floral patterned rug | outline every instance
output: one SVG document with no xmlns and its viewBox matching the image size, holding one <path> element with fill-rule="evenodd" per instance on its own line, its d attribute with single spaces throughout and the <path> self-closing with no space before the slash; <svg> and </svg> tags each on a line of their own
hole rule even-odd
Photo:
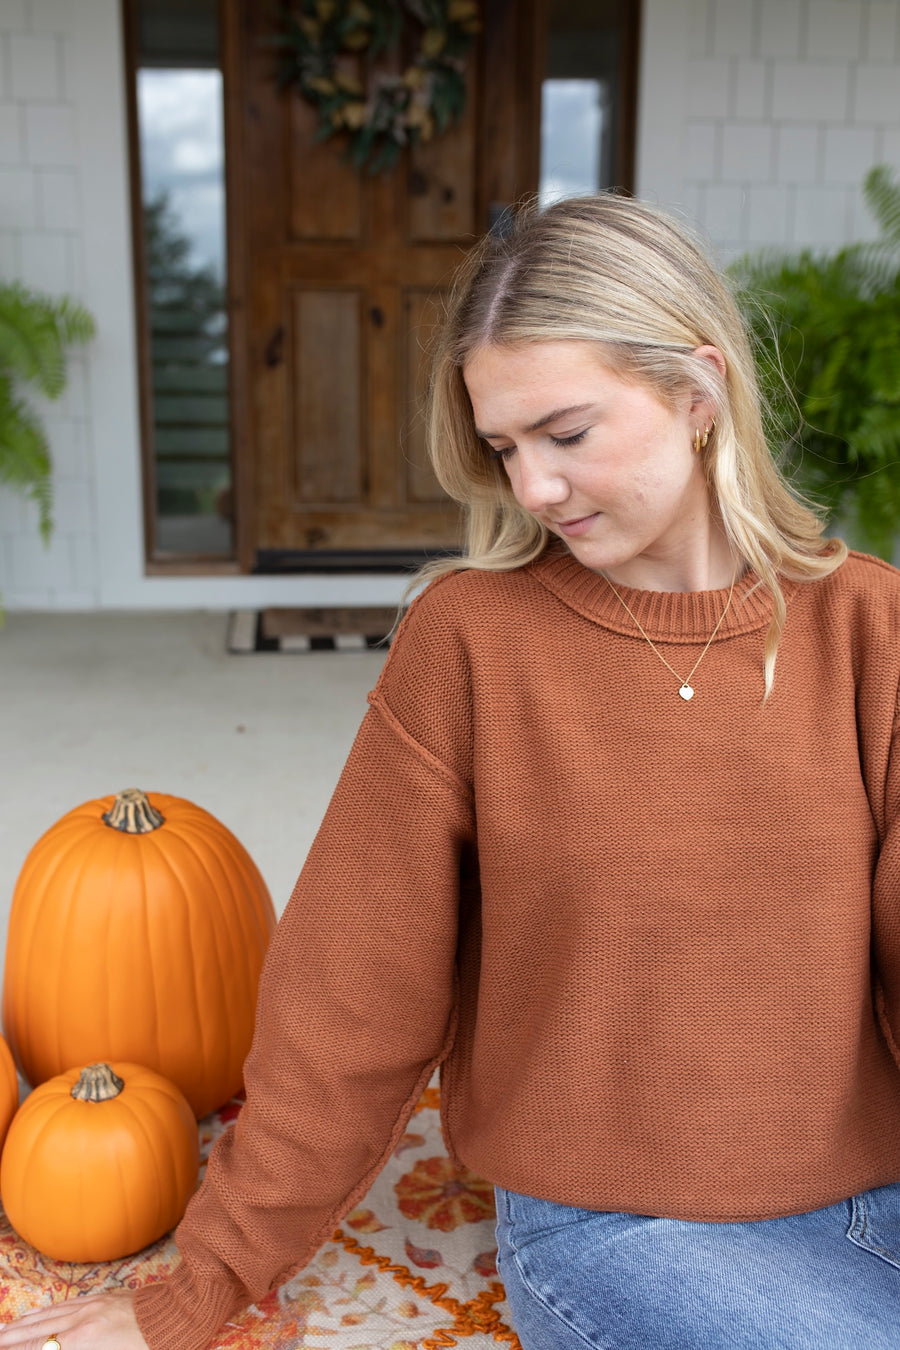
<svg viewBox="0 0 900 1350">
<path fill-rule="evenodd" d="M 496 1274 L 493 1188 L 470 1172 L 456 1172 L 447 1158 L 440 1131 L 439 1092 L 435 1079 L 425 1092 L 403 1138 L 366 1197 L 305 1268 L 223 1330 L 216 1344 L 219 1350 L 424 1350 L 458 1346 L 481 1350 L 499 1343 L 522 1350 L 510 1323 L 503 1287 Z M 105 1264 L 87 1265 L 52 1262 L 18 1238 L 0 1212 L 0 1320 L 9 1320 L 30 1308 L 107 1288 L 132 1287 L 165 1277 L 179 1259 L 172 1238 L 165 1238 L 128 1259 Z M 237 1098 L 200 1123 L 202 1157 L 205 1161 L 214 1140 L 235 1121 L 241 1104 Z"/>
</svg>

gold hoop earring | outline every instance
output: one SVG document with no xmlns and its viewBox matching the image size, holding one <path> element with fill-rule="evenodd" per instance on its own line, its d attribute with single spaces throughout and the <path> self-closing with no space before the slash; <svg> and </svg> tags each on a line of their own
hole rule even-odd
<svg viewBox="0 0 900 1350">
<path fill-rule="evenodd" d="M 699 429 L 695 429 L 692 445 L 693 453 L 699 454 L 701 446 L 701 434 Z"/>
<path fill-rule="evenodd" d="M 701 448 L 705 448 L 708 442 L 710 434 L 715 424 L 713 420 L 709 426 L 705 428 L 700 444 Z"/>
</svg>

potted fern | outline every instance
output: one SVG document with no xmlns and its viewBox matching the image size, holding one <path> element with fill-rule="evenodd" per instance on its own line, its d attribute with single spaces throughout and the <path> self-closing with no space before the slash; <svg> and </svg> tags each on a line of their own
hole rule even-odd
<svg viewBox="0 0 900 1350">
<path fill-rule="evenodd" d="M 900 529 L 900 186 L 882 165 L 868 172 L 863 189 L 865 201 L 881 229 L 876 242 L 852 244 L 824 257 L 807 250 L 792 256 L 769 250 L 736 260 L 730 270 L 755 339 L 759 375 L 773 415 L 772 443 L 780 447 L 788 471 L 801 491 L 825 508 L 851 543 L 890 560 L 895 555 Z"/>
<path fill-rule="evenodd" d="M 17 283 L 0 283 L 0 481 L 23 494 L 38 506 L 40 536 L 47 542 L 52 531 L 52 468 L 49 446 L 39 418 L 22 393 L 23 386 L 29 385 L 51 400 L 59 397 L 66 384 L 66 350 L 71 344 L 87 342 L 94 333 L 94 321 L 87 311 L 67 297 L 53 298 L 32 291 Z"/>
</svg>

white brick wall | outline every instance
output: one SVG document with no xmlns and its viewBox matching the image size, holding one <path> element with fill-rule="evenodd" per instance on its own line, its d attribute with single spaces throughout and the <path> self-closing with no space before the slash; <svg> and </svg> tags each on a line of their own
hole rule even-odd
<svg viewBox="0 0 900 1350">
<path fill-rule="evenodd" d="M 7 608 L 251 607 L 269 604 L 391 604 L 402 588 L 392 577 L 146 578 L 141 535 L 141 495 L 120 0 L 0 0 L 0 276 L 82 298 L 98 319 L 98 339 L 71 359 L 71 383 L 61 402 L 41 407 L 55 459 L 56 531 L 49 551 L 38 540 L 34 509 L 0 486 L 0 594 Z M 643 0 L 643 46 L 639 108 L 638 193 L 696 216 L 725 258 L 758 245 L 836 245 L 874 231 L 859 197 L 859 182 L 871 163 L 900 164 L 900 0 Z"/>
<path fill-rule="evenodd" d="M 760 245 L 833 247 L 874 233 L 874 226 L 860 199 L 860 185 L 866 170 L 878 162 L 900 167 L 900 0 L 645 0 L 645 35 L 652 49 L 644 52 L 643 93 L 639 155 L 639 191 L 645 196 L 678 205 L 697 216 L 725 259 Z M 652 50 L 653 29 L 664 11 L 670 30 L 678 9 L 690 41 L 682 56 L 685 88 L 682 117 L 651 99 L 655 71 L 666 53 Z M 666 158 L 681 165 L 680 183 L 665 166 Z"/>
<path fill-rule="evenodd" d="M 91 305 L 91 297 L 82 294 L 84 237 L 78 142 L 78 109 L 73 100 L 73 36 L 81 0 L 51 4 L 44 0 L 0 0 L 0 275 L 53 295 L 68 293 Z M 99 598 L 96 546 L 95 478 L 87 388 L 87 354 L 77 351 L 70 360 L 70 386 L 56 403 L 32 399 L 48 434 L 54 458 L 54 513 L 56 528 L 49 549 L 42 545 L 37 530 L 37 512 L 28 502 L 0 489 L 0 591 L 6 608 L 96 606 Z"/>
</svg>

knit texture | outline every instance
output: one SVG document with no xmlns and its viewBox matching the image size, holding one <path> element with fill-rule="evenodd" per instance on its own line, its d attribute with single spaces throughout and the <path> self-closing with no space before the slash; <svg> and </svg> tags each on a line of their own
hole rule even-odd
<svg viewBox="0 0 900 1350">
<path fill-rule="evenodd" d="M 771 697 L 763 704 L 762 655 L 771 604 L 751 573 L 737 583 L 729 612 L 694 677 L 690 703 L 602 578 L 557 551 L 514 573 L 458 573 L 430 585 L 405 617 L 323 824 L 271 945 L 261 984 L 255 1040 L 246 1067 L 247 1108 L 214 1150 L 207 1174 L 176 1235 L 183 1261 L 170 1280 L 137 1291 L 138 1320 L 152 1350 L 200 1350 L 225 1318 L 310 1258 L 384 1165 L 435 1065 L 442 1062 L 444 1128 L 453 1159 L 503 1187 L 571 1205 L 701 1220 L 758 1219 L 812 1209 L 900 1177 L 900 1077 L 892 1038 L 900 1039 L 900 572 L 855 554 L 825 580 L 784 584 L 789 608 Z M 724 607 L 728 592 L 657 593 L 618 588 L 641 625 L 680 675 L 691 670 Z"/>
</svg>

